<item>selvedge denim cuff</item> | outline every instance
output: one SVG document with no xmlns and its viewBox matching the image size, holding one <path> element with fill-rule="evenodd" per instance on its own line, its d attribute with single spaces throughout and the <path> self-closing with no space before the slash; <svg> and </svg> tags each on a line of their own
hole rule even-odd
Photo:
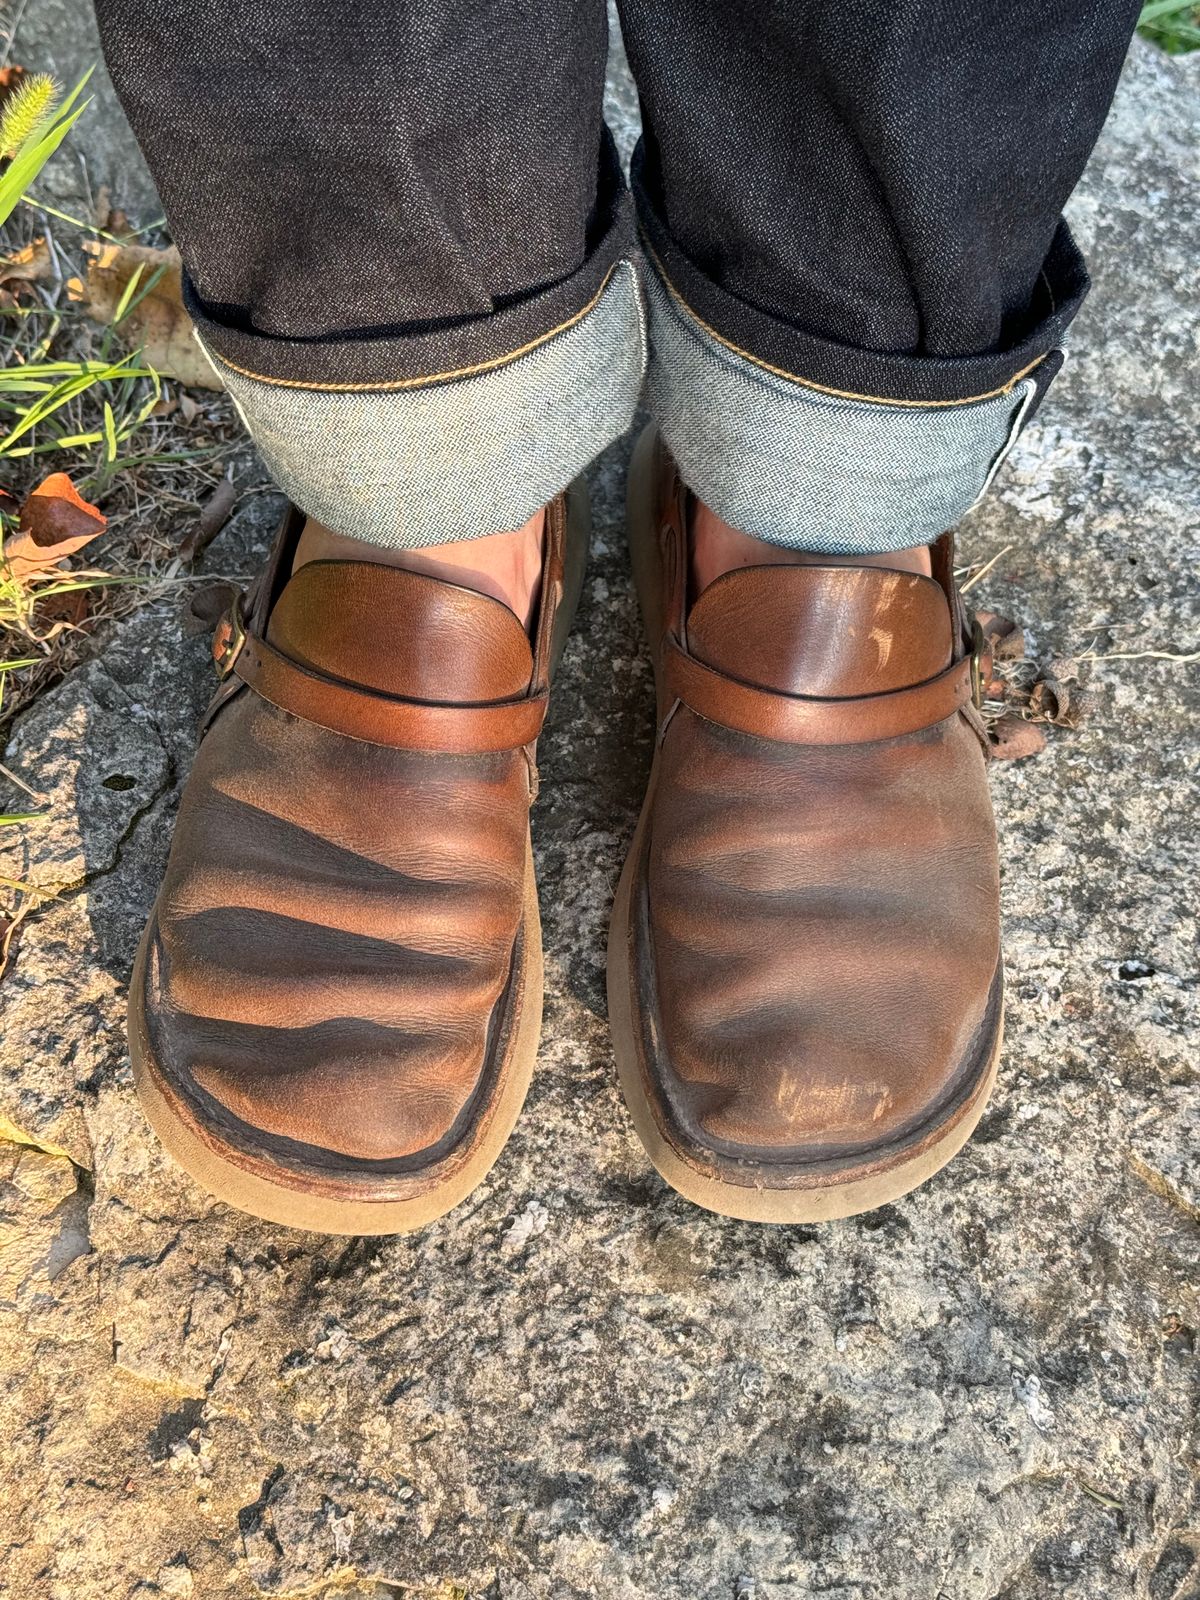
<svg viewBox="0 0 1200 1600">
<path fill-rule="evenodd" d="M 628 203 L 619 203 L 599 244 L 576 274 L 486 317 L 418 333 L 306 341 L 273 338 L 229 326 L 185 292 L 200 343 L 230 393 L 271 476 L 297 506 L 337 533 L 397 549 L 413 549 L 519 528 L 631 425 L 648 355 L 646 327 Z"/>
<path fill-rule="evenodd" d="M 645 399 L 688 486 L 726 522 L 756 537 L 786 547 L 835 554 L 881 553 L 930 542 L 957 523 L 981 497 L 1065 358 L 1065 331 L 1088 286 L 1084 264 L 1063 224 L 1042 277 L 1050 311 L 1020 345 L 1000 354 L 951 359 L 899 356 L 844 347 L 783 324 L 706 279 L 673 243 L 642 192 L 638 196 L 646 258 L 646 294 L 651 342 Z"/>
</svg>

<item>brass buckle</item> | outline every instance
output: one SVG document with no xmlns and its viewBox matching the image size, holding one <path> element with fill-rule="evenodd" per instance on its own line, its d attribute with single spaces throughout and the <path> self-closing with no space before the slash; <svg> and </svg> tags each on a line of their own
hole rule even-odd
<svg viewBox="0 0 1200 1600">
<path fill-rule="evenodd" d="M 219 621 L 213 635 L 212 652 L 218 678 L 223 680 L 232 669 L 246 639 L 246 627 L 243 606 L 243 597 L 239 595 L 231 604 Z"/>
<path fill-rule="evenodd" d="M 972 615 L 971 624 L 970 678 L 972 704 L 978 710 L 982 710 L 985 703 L 986 684 L 983 668 L 984 659 L 987 652 L 984 633 L 977 617 Z"/>
</svg>

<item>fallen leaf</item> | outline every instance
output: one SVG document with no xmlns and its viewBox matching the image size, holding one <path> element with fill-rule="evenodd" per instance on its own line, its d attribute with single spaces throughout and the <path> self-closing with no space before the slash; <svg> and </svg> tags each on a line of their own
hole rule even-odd
<svg viewBox="0 0 1200 1600">
<path fill-rule="evenodd" d="M 4 542 L 3 557 L 13 577 L 20 580 L 53 570 L 58 564 L 98 536 L 107 527 L 107 519 L 98 509 L 82 499 L 66 473 L 58 472 L 50 475 L 32 491 L 21 507 L 17 532 Z"/>
<path fill-rule="evenodd" d="M 74 589 L 61 593 L 41 596 L 34 607 L 34 618 L 40 631 L 53 624 L 64 624 L 73 629 L 83 623 L 92 611 L 92 594 L 85 589 Z"/>
<path fill-rule="evenodd" d="M 182 305 L 180 256 L 177 250 L 133 245 L 104 244 L 92 241 L 83 246 L 89 258 L 86 285 L 81 287 L 85 308 L 96 321 L 110 324 L 132 276 L 141 268 L 132 308 L 122 319 L 116 332 L 129 347 L 142 347 L 145 362 L 163 376 L 190 386 L 218 390 L 224 387 L 194 337 L 192 321 Z M 145 292 L 156 273 L 161 273 L 156 282 Z"/>
<path fill-rule="evenodd" d="M 18 86 L 27 73 L 24 67 L 14 64 L 0 67 L 0 111 L 2 111 L 5 102 Z"/>
<path fill-rule="evenodd" d="M 93 214 L 93 221 L 97 229 L 115 236 L 120 239 L 132 238 L 134 234 L 128 215 L 122 208 L 113 206 L 111 186 L 103 183 L 97 191 Z"/>
<path fill-rule="evenodd" d="M 150 414 L 164 419 L 178 414 L 186 424 L 190 424 L 200 412 L 200 405 L 182 388 L 173 389 L 164 385 L 162 398 L 153 407 Z"/>
<path fill-rule="evenodd" d="M 1001 760 L 1023 759 L 1040 753 L 1046 746 L 1046 736 L 1038 726 L 1009 712 L 990 725 L 988 729 L 994 759 Z"/>
<path fill-rule="evenodd" d="M 1030 690 L 1029 707 L 1031 715 L 1039 720 L 1065 727 L 1074 727 L 1078 719 L 1077 709 L 1073 708 L 1071 694 L 1067 685 L 1054 677 L 1047 676 L 1038 680 Z"/>
<path fill-rule="evenodd" d="M 0 261 L 0 285 L 11 286 L 15 284 L 30 283 L 54 278 L 56 274 L 54 259 L 44 236 L 39 236 L 30 243 Z"/>
<path fill-rule="evenodd" d="M 180 555 L 185 562 L 193 562 L 208 546 L 227 522 L 237 500 L 237 490 L 231 479 L 223 478 L 201 509 L 196 524 L 181 544 Z"/>
<path fill-rule="evenodd" d="M 95 537 L 107 524 L 107 519 L 97 508 L 82 498 L 66 472 L 57 472 L 49 475 L 30 492 L 22 506 L 19 516 L 19 531 L 28 533 L 36 545 L 46 550 L 68 539 Z"/>
<path fill-rule="evenodd" d="M 1024 659 L 1026 645 L 1023 629 L 1010 619 L 992 611 L 982 610 L 975 614 L 994 658 L 1000 662 Z"/>
</svg>

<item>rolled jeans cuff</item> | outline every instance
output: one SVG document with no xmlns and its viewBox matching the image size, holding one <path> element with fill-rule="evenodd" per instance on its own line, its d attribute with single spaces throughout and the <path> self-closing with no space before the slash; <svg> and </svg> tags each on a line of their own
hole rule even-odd
<svg viewBox="0 0 1200 1600">
<path fill-rule="evenodd" d="M 860 351 L 796 331 L 707 280 L 677 248 L 640 196 L 647 259 L 646 292 L 650 337 L 646 401 L 688 485 L 722 520 L 756 537 L 785 547 L 836 554 L 880 553 L 930 542 L 955 524 L 980 498 L 1065 358 L 1065 331 L 1088 286 L 1082 260 L 1063 224 L 1045 273 L 1047 294 L 1056 306 L 1021 345 L 999 355 L 943 359 Z"/>
<path fill-rule="evenodd" d="M 598 248 L 572 277 L 485 317 L 429 332 L 336 340 L 295 341 L 256 334 L 222 323 L 191 294 L 189 304 L 199 341 L 229 391 L 270 474 L 297 506 L 335 532 L 395 549 L 413 549 L 520 528 L 632 423 L 648 352 L 645 317 L 630 223 L 622 206 Z"/>
</svg>

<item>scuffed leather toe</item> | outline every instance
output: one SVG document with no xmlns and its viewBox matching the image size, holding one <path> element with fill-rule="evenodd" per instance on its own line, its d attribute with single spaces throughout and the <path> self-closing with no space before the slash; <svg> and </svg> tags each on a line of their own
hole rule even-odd
<svg viewBox="0 0 1200 1600">
<path fill-rule="evenodd" d="M 957 595 L 949 534 L 930 548 L 930 574 L 849 563 L 768 564 L 734 569 L 692 594 L 690 544 L 693 503 L 661 441 L 649 430 L 637 447 L 630 473 L 630 546 L 657 679 L 657 740 L 650 787 L 617 895 L 609 948 L 609 997 L 618 1070 L 637 1131 L 660 1172 L 687 1197 L 724 1214 L 764 1221 L 825 1220 L 882 1204 L 921 1182 L 954 1154 L 977 1121 L 995 1076 L 1002 1017 L 998 862 L 978 701 L 988 671 L 979 634 Z"/>
<path fill-rule="evenodd" d="M 293 722 L 258 697 L 244 697 L 226 711 L 220 735 L 203 744 L 177 823 L 176 842 L 159 903 L 147 1009 L 168 1070 L 254 1129 L 307 1146 L 366 1160 L 396 1160 L 437 1146 L 448 1139 L 483 1082 L 494 1014 L 508 983 L 522 912 L 529 776 L 519 752 L 456 759 L 452 781 L 422 755 L 346 741 L 322 728 Z"/>
<path fill-rule="evenodd" d="M 577 593 L 587 542 L 586 498 L 576 489 L 548 507 L 539 606 L 532 639 L 509 608 L 481 594 L 398 568 L 337 560 L 291 566 L 302 518 L 291 512 L 249 606 L 233 604 L 219 623 L 213 650 L 222 679 L 180 807 L 166 874 L 139 956 L 129 1007 L 135 1079 L 149 1118 L 180 1161 L 215 1194 L 266 1218 L 338 1232 L 394 1232 L 425 1223 L 465 1197 L 494 1162 L 519 1112 L 534 1064 L 541 1010 L 541 951 L 529 832 L 536 740 L 545 712 L 564 595 Z"/>
<path fill-rule="evenodd" d="M 996 859 L 977 739 L 965 725 L 948 723 L 924 738 L 922 769 L 915 768 L 901 746 L 874 752 L 868 767 L 857 746 L 803 748 L 754 740 L 715 726 L 682 708 L 662 751 L 645 870 L 647 964 L 653 975 L 663 1101 L 693 1141 L 742 1158 L 795 1162 L 861 1155 L 911 1136 L 945 1108 L 977 1067 L 978 1035 L 989 1011 L 998 960 Z M 928 778 L 956 802 L 929 814 Z"/>
</svg>

